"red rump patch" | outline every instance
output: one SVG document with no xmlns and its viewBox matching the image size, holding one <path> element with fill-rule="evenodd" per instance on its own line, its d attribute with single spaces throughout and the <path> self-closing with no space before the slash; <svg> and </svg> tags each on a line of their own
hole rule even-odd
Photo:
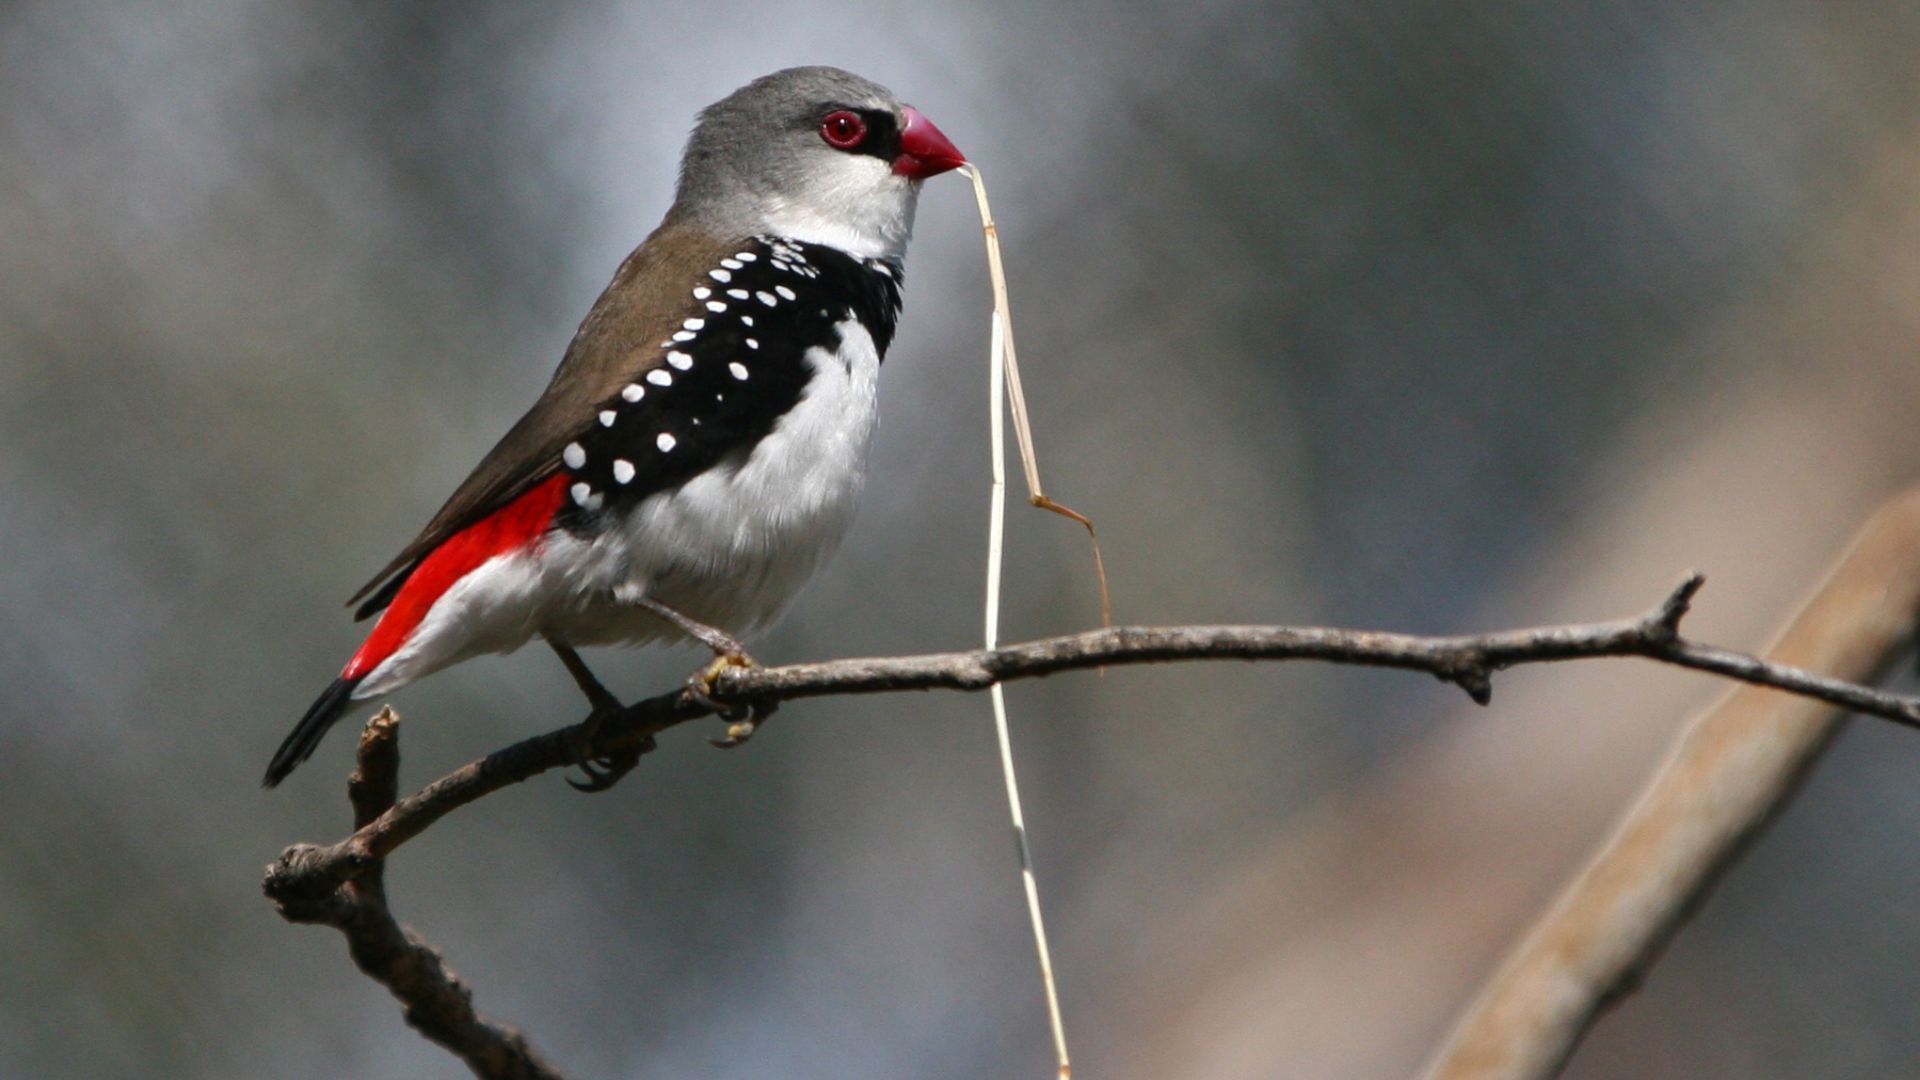
<svg viewBox="0 0 1920 1080">
<path fill-rule="evenodd" d="M 351 680 L 363 677 L 398 650 L 440 597 L 462 578 L 496 556 L 519 549 L 545 534 L 567 488 L 567 475 L 557 472 L 494 512 L 452 535 L 417 564 L 363 643 L 342 672 L 341 678 Z"/>
</svg>

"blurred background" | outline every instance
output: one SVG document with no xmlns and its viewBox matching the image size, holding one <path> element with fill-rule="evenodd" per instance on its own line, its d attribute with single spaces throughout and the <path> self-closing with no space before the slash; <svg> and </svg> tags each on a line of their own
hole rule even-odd
<svg viewBox="0 0 1920 1080">
<path fill-rule="evenodd" d="M 800 62 L 843 65 L 895 88 L 986 168 L 1004 237 L 1047 487 L 1100 522 L 1121 621 L 1300 621 L 1445 633 L 1638 613 L 1694 566 L 1710 575 L 1691 628 L 1709 641 L 1758 649 L 1873 506 L 1920 475 L 1920 7 L 1904 0 L 1582 3 L 1204 0 L 1156 8 L 1014 3 L 581 4 L 15 1 L 0 11 L 0 1074 L 23 1077 L 464 1076 L 352 968 L 334 931 L 284 925 L 257 891 L 261 869 L 285 844 L 344 833 L 348 729 L 278 792 L 256 786 L 267 755 L 359 640 L 339 603 L 404 542 L 537 392 L 611 269 L 659 218 L 693 113 L 755 75 Z M 1031 826 L 1080 1076 L 1391 1078 L 1414 1069 L 1517 933 L 1643 780 L 1678 725 L 1722 689 L 1706 678 L 1624 661 L 1513 671 L 1484 711 L 1427 677 L 1300 664 L 1133 668 L 1019 684 L 1010 691 Z M 720 755 L 683 728 L 611 795 L 579 797 L 551 774 L 459 813 L 407 848 L 389 870 L 394 906 L 474 984 L 478 1002 L 580 1077 L 1041 1077 L 1052 1069 L 984 698 L 944 695 L 795 703 L 745 751 Z M 1860 721 L 1631 998 L 1579 1050 L 1569 1077 L 1862 1077 L 1918 1074 L 1920 738 Z M 926 190 L 863 517 L 840 556 L 755 652 L 768 661 L 966 647 L 976 641 L 986 501 L 986 274 L 965 182 L 943 178 Z M 558 663 L 538 649 L 469 663 L 400 695 L 410 783 L 583 712 Z M 1007 638 L 1076 630 L 1098 621 L 1083 536 L 1046 514 L 1014 514 Z M 658 692 L 697 657 L 648 651 L 591 658 L 623 694 Z"/>
</svg>

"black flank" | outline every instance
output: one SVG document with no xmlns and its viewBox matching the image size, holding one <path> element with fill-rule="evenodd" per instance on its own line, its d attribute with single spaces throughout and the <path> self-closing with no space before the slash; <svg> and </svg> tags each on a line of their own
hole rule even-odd
<svg viewBox="0 0 1920 1080">
<path fill-rule="evenodd" d="M 666 386 L 636 374 L 639 402 L 620 395 L 598 404 L 595 421 L 576 440 L 585 460 L 566 469 L 574 486 L 556 521 L 574 533 L 592 533 L 649 496 L 674 489 L 713 467 L 744 461 L 802 396 L 814 370 L 806 354 L 817 347 L 834 354 L 842 343 L 836 325 L 854 317 L 868 331 L 881 357 L 891 343 L 901 303 L 899 264 L 859 259 L 831 247 L 761 236 L 741 248 L 752 260 L 731 257 L 715 268 L 726 277 L 688 283 L 711 291 L 708 299 L 725 305 L 724 312 L 701 311 L 688 340 L 652 344 L 683 354 L 689 361 L 658 368 L 671 380 Z M 742 364 L 744 380 L 730 369 Z M 672 448 L 661 450 L 663 436 Z"/>
</svg>

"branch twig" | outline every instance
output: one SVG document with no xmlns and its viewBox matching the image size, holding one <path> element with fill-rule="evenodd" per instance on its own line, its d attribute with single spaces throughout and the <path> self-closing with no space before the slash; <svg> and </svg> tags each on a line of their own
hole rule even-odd
<svg viewBox="0 0 1920 1080">
<path fill-rule="evenodd" d="M 1790 698 L 1741 687 L 1686 727 L 1667 760 L 1605 842 L 1493 976 L 1423 1074 L 1429 1080 L 1536 1080 L 1557 1075 L 1602 1011 L 1632 990 L 1699 901 L 1792 796 L 1836 731 L 1845 706 L 1910 723 L 1847 696 L 1815 693 Z M 1825 683 L 1875 679 L 1910 645 L 1920 613 L 1920 491 L 1893 500 L 1871 519 L 1840 562 L 1769 653 L 1770 663 L 1695 646 L 1702 668 L 1763 685 L 1786 686 L 1776 679 L 1748 679 L 1748 673 L 1785 664 L 1834 673 Z"/>
</svg>

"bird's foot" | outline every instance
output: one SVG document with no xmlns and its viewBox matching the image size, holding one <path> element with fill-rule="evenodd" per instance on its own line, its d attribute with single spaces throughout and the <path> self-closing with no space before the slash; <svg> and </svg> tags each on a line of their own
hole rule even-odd
<svg viewBox="0 0 1920 1080">
<path fill-rule="evenodd" d="M 761 723 L 775 711 L 778 703 L 768 700 L 757 700 L 746 703 L 723 703 L 712 696 L 716 680 L 730 668 L 751 668 L 758 665 L 744 650 L 736 648 L 723 652 L 717 650 L 714 661 L 691 674 L 686 681 L 683 693 L 687 700 L 712 711 L 728 724 L 727 735 L 709 740 L 712 745 L 725 749 L 735 748 L 747 742 Z"/>
<path fill-rule="evenodd" d="M 567 782 L 577 790 L 592 793 L 608 790 L 636 766 L 641 756 L 655 748 L 654 740 L 650 737 L 632 746 L 615 752 L 595 755 L 592 750 L 603 724 L 624 712 L 625 706 L 595 678 L 575 651 L 563 642 L 548 642 L 593 707 L 590 713 L 572 735 L 578 764 L 586 776 L 585 784 L 568 778 Z"/>
<path fill-rule="evenodd" d="M 723 703 L 712 697 L 716 681 L 731 667 L 749 668 L 758 666 L 738 639 L 725 631 L 692 618 L 669 606 L 642 595 L 633 601 L 671 624 L 686 636 L 707 646 L 715 655 L 714 661 L 690 675 L 684 686 L 683 700 L 715 713 L 729 724 L 725 738 L 709 740 L 716 746 L 729 749 L 743 744 L 752 736 L 760 721 L 771 715 L 775 706 L 773 702 Z"/>
<path fill-rule="evenodd" d="M 640 757 L 656 748 L 652 736 L 615 751 L 598 754 L 592 752 L 603 725 L 624 713 L 626 709 L 619 700 L 594 684 L 599 693 L 588 692 L 594 708 L 576 730 L 573 741 L 578 753 L 577 763 L 586 777 L 585 783 L 566 778 L 569 785 L 582 792 L 595 793 L 610 789 L 638 765 Z"/>
<path fill-rule="evenodd" d="M 683 695 L 687 701 L 713 712 L 727 720 L 745 712 L 744 708 L 737 704 L 730 705 L 716 700 L 712 695 L 718 678 L 732 667 L 751 668 L 758 665 L 743 649 L 729 652 L 718 652 L 714 660 L 690 674 L 684 684 Z"/>
<path fill-rule="evenodd" d="M 603 724 L 625 710 L 616 700 L 609 706 L 597 706 L 575 732 L 574 743 L 578 750 L 577 764 L 587 778 L 584 783 L 567 778 L 567 783 L 578 791 L 595 793 L 609 790 L 637 766 L 641 757 L 656 748 L 655 740 L 650 736 L 620 749 L 595 755 L 592 749 Z"/>
</svg>

